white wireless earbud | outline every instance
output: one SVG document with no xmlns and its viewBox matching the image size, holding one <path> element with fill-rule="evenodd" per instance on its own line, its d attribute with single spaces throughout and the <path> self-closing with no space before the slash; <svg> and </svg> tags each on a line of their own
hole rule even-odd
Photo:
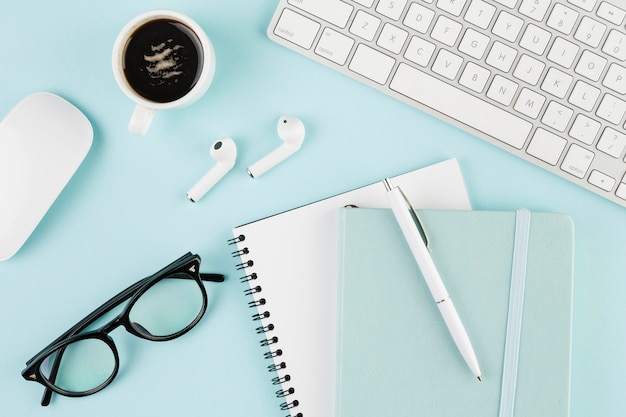
<svg viewBox="0 0 626 417">
<path fill-rule="evenodd" d="M 247 170 L 248 174 L 253 178 L 258 177 L 300 149 L 304 139 L 305 133 L 305 129 L 301 120 L 294 116 L 282 116 L 278 122 L 277 129 L 279 138 L 285 142 L 282 145 L 252 165 Z"/>
<path fill-rule="evenodd" d="M 236 145 L 232 138 L 227 137 L 218 140 L 213 143 L 210 153 L 211 157 L 217 161 L 217 164 L 194 185 L 187 193 L 187 197 L 191 202 L 196 202 L 204 196 L 226 173 L 232 169 L 235 164 L 237 153 Z"/>
</svg>

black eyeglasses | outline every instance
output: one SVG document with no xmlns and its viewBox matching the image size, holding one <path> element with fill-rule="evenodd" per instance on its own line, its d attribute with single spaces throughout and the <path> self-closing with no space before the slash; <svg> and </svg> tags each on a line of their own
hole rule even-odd
<svg viewBox="0 0 626 417">
<path fill-rule="evenodd" d="M 53 392 L 70 397 L 86 396 L 98 392 L 110 384 L 117 374 L 119 367 L 118 351 L 109 333 L 120 326 L 124 326 L 128 332 L 141 338 L 153 341 L 167 341 L 185 334 L 199 322 L 207 309 L 208 297 L 202 281 L 224 282 L 224 275 L 199 273 L 200 256 L 188 253 L 158 272 L 135 283 L 102 305 L 71 328 L 27 362 L 22 374 L 26 380 L 38 382 L 46 387 L 41 404 L 47 407 Z M 98 329 L 84 331 L 99 319 L 127 300 L 131 300 L 121 313 Z"/>
</svg>

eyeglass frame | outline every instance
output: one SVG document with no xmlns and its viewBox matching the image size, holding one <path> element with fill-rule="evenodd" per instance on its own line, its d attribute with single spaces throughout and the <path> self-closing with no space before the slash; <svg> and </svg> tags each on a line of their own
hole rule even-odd
<svg viewBox="0 0 626 417">
<path fill-rule="evenodd" d="M 152 341 L 166 341 L 174 339 L 183 335 L 193 328 L 205 314 L 208 303 L 208 297 L 202 281 L 217 282 L 223 282 L 225 278 L 224 274 L 206 273 L 199 273 L 201 258 L 189 252 L 153 274 L 136 282 L 107 301 L 65 332 L 26 362 L 26 367 L 21 373 L 24 379 L 42 384 L 45 388 L 41 403 L 42 407 L 49 405 L 53 392 L 69 397 L 79 397 L 91 395 L 107 387 L 115 378 L 119 370 L 119 355 L 114 341 L 108 334 L 122 325 L 128 333 L 140 338 Z M 164 336 L 156 336 L 138 331 L 132 324 L 129 317 L 130 312 L 138 299 L 158 282 L 174 276 L 184 278 L 185 275 L 196 281 L 202 294 L 202 306 L 196 318 L 183 329 L 170 335 Z M 81 392 L 68 391 L 54 385 L 64 348 L 73 343 L 87 339 L 98 339 L 107 344 L 113 353 L 115 361 L 115 366 L 110 376 L 103 382 L 95 388 Z M 87 328 L 112 310 L 128 300 L 129 302 L 117 316 L 97 329 L 82 333 Z M 55 359 L 48 378 L 43 376 L 40 368 L 43 362 L 55 351 L 59 351 Z"/>
</svg>

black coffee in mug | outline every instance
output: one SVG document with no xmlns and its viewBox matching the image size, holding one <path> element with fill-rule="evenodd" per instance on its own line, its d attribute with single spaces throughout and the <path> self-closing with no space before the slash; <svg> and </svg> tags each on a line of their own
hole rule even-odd
<svg viewBox="0 0 626 417">
<path fill-rule="evenodd" d="M 126 79 L 130 87 L 141 96 L 150 101 L 160 103 L 172 102 L 181 98 L 191 91 L 198 81 L 202 72 L 203 60 L 203 50 L 200 41 L 195 33 L 183 23 L 172 19 L 162 18 L 145 23 L 135 30 L 127 42 L 123 54 L 123 68 Z"/>
</svg>

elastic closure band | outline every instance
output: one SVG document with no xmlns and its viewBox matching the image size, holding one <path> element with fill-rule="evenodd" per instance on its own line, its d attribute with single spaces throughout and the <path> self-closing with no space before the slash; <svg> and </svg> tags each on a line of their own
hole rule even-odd
<svg viewBox="0 0 626 417">
<path fill-rule="evenodd" d="M 504 359 L 499 417 L 513 417 L 518 369 L 520 341 L 521 337 L 524 295 L 530 230 L 531 214 L 528 209 L 517 209 L 516 216 L 515 236 L 510 293 Z"/>
</svg>

